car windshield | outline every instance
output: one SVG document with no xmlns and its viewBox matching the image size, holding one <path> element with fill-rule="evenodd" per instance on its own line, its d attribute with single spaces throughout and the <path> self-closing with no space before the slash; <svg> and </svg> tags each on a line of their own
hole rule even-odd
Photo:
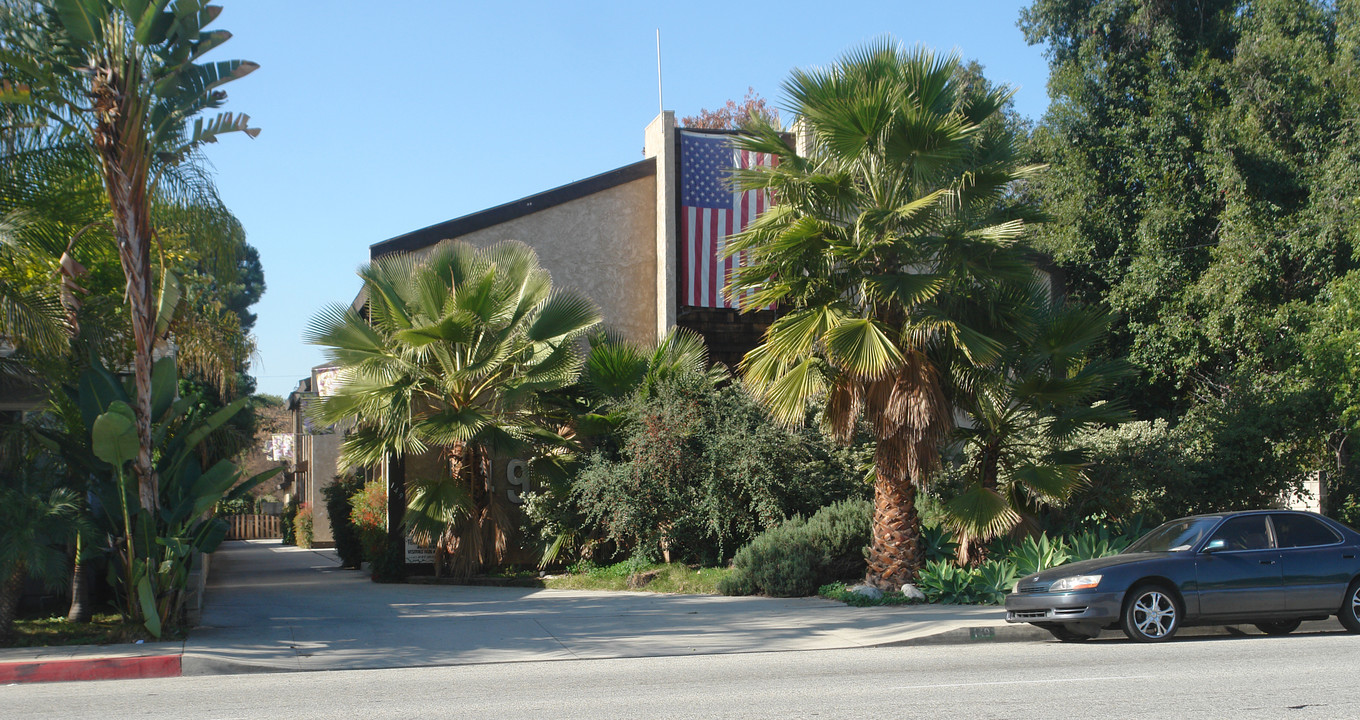
<svg viewBox="0 0 1360 720">
<path fill-rule="evenodd" d="M 1214 517 L 1180 519 L 1163 524 L 1128 547 L 1123 553 L 1154 552 L 1187 552 L 1210 530 L 1217 524 L 1220 518 Z"/>
</svg>

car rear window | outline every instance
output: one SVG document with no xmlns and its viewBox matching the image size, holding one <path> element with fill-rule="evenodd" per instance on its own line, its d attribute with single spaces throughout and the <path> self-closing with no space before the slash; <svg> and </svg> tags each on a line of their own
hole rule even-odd
<svg viewBox="0 0 1360 720">
<path fill-rule="evenodd" d="M 1316 546 L 1334 544 L 1341 540 L 1340 536 L 1324 523 L 1314 518 L 1303 515 L 1282 515 L 1272 515 L 1279 547 L 1284 548 Z"/>
</svg>

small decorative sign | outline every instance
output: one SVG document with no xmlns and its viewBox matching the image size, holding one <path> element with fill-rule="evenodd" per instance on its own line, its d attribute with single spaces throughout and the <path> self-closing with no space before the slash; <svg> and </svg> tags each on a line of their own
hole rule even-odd
<svg viewBox="0 0 1360 720">
<path fill-rule="evenodd" d="M 411 564 L 433 564 L 435 560 L 435 552 L 433 548 L 428 548 L 422 547 L 416 543 L 408 536 L 405 545 L 405 562 Z"/>
</svg>

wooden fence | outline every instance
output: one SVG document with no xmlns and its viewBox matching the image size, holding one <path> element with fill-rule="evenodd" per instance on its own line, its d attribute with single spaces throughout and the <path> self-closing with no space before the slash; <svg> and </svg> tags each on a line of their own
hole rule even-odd
<svg viewBox="0 0 1360 720">
<path fill-rule="evenodd" d="M 228 524 L 228 530 L 227 539 L 232 540 L 263 539 L 273 539 L 282 538 L 280 516 L 255 514 L 253 515 L 231 515 L 222 517 Z"/>
</svg>

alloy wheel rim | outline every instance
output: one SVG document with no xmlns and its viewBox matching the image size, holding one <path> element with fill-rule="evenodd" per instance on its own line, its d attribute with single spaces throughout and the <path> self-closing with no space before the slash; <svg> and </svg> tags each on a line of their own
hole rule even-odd
<svg viewBox="0 0 1360 720">
<path fill-rule="evenodd" d="M 1139 597 L 1134 604 L 1133 613 L 1134 625 L 1139 632 L 1150 638 L 1158 638 L 1166 636 L 1174 628 L 1176 620 L 1174 604 L 1168 596 L 1159 592 L 1149 592 Z M 1353 598 L 1353 611 L 1360 610 L 1360 591 Z"/>
<path fill-rule="evenodd" d="M 1360 587 L 1352 594 L 1351 607 L 1352 615 L 1358 620 L 1360 620 Z"/>
</svg>

